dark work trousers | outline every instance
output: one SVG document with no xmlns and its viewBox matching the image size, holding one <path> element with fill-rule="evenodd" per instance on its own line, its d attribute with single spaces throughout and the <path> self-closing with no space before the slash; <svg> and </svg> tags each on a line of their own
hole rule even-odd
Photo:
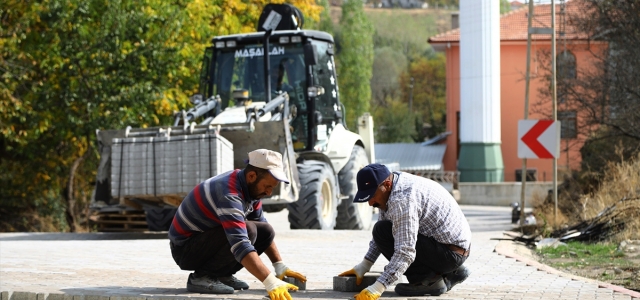
<svg viewBox="0 0 640 300">
<path fill-rule="evenodd" d="M 404 273 L 410 283 L 415 283 L 440 275 L 452 272 L 464 263 L 467 257 L 453 251 L 449 249 L 447 245 L 439 243 L 433 238 L 418 234 L 416 245 L 416 256 L 414 261 Z M 377 246 L 383 255 L 390 261 L 394 251 L 394 238 L 392 234 L 392 221 L 384 220 L 376 223 L 373 229 L 373 238 Z"/>
<path fill-rule="evenodd" d="M 172 255 L 178 266 L 183 270 L 193 270 L 199 275 L 208 275 L 212 277 L 222 277 L 231 276 L 244 267 L 237 261 L 231 251 L 231 246 L 221 225 L 213 229 L 191 236 L 183 246 L 177 246 L 170 243 Z M 275 233 L 271 225 L 265 222 L 250 221 L 246 221 L 246 227 L 249 239 L 256 250 L 257 254 L 260 255 L 270 246 L 274 239 Z"/>
</svg>

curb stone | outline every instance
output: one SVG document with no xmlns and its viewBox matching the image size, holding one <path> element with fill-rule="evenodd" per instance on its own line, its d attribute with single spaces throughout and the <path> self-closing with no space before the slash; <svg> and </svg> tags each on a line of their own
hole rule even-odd
<svg viewBox="0 0 640 300">
<path fill-rule="evenodd" d="M 573 280 L 590 282 L 598 285 L 598 287 L 611 289 L 617 292 L 636 298 L 640 299 L 640 293 L 623 287 L 600 281 L 567 273 L 561 271 L 536 261 L 534 258 L 519 254 L 516 250 L 517 245 L 510 241 L 500 241 L 494 249 L 494 252 L 506 257 L 515 259 L 526 264 L 527 265 L 538 269 L 538 270 L 568 278 Z"/>
</svg>

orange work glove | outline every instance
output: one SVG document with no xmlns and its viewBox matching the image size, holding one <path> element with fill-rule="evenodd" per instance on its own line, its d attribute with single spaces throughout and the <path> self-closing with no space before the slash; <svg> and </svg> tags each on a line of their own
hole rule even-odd
<svg viewBox="0 0 640 300">
<path fill-rule="evenodd" d="M 271 300 L 293 300 L 289 292 L 290 291 L 297 291 L 298 287 L 294 285 L 285 282 L 275 277 L 274 273 L 270 273 L 266 279 L 262 282 L 265 286 Z"/>
<path fill-rule="evenodd" d="M 341 273 L 337 276 L 346 276 L 355 275 L 356 277 L 356 285 L 360 285 L 363 279 L 365 273 L 369 271 L 374 263 L 366 259 L 363 259 L 363 261 L 355 266 L 351 269 L 347 271 Z"/>
<path fill-rule="evenodd" d="M 306 277 L 303 275 L 290 269 L 281 261 L 278 262 L 272 263 L 276 273 L 276 277 L 280 279 L 280 280 L 284 280 L 284 277 L 291 277 L 296 279 L 303 283 L 307 281 Z"/>
<path fill-rule="evenodd" d="M 377 280 L 374 284 L 361 291 L 361 292 L 353 297 L 357 300 L 374 300 L 378 299 L 385 290 L 386 289 L 383 284 L 378 281 Z"/>
</svg>

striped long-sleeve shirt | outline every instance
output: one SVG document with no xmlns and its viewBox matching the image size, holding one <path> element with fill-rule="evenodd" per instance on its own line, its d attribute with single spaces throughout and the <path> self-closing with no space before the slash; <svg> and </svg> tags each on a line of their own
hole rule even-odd
<svg viewBox="0 0 640 300">
<path fill-rule="evenodd" d="M 179 207 L 169 230 L 169 238 L 176 246 L 182 246 L 191 236 L 222 225 L 225 232 L 233 254 L 239 263 L 247 254 L 255 250 L 248 237 L 245 220 L 266 221 L 262 209 L 262 202 L 250 197 L 243 170 L 233 170 L 210 178 L 199 184 L 186 196 Z"/>
<path fill-rule="evenodd" d="M 392 224 L 392 232 L 394 239 L 394 253 L 378 280 L 386 287 L 394 283 L 407 269 L 415 261 L 416 251 L 416 246 L 418 234 L 432 238 L 442 244 L 449 244 L 458 246 L 464 249 L 470 249 L 471 233 L 469 225 L 461 209 L 455 200 L 445 188 L 435 181 L 407 173 L 402 172 L 395 174 L 391 193 L 387 203 L 387 211 L 380 211 L 379 220 L 390 220 Z M 371 239 L 369 250 L 365 256 L 367 260 L 375 262 L 380 255 L 380 251 L 375 242 Z"/>
</svg>

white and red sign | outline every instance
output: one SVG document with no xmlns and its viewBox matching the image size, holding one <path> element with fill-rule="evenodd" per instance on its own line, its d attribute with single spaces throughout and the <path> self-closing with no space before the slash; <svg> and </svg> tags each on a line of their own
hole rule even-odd
<svg viewBox="0 0 640 300">
<path fill-rule="evenodd" d="M 518 125 L 518 158 L 531 158 L 548 159 L 557 158 L 559 155 L 559 143 L 560 133 L 559 135 L 560 122 L 551 120 L 519 120 Z"/>
</svg>

